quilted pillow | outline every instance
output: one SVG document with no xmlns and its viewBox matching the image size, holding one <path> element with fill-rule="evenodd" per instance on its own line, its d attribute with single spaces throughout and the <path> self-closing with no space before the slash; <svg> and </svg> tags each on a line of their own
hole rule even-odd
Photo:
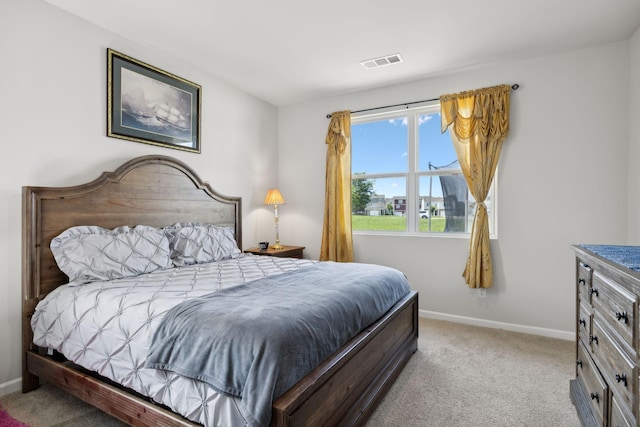
<svg viewBox="0 0 640 427">
<path fill-rule="evenodd" d="M 175 266 L 182 266 L 212 262 L 233 258 L 237 258 L 241 253 L 234 236 L 234 228 L 217 226 L 212 224 L 184 223 L 179 223 L 170 227 L 166 227 L 165 230 L 170 242 L 171 258 Z"/>
<path fill-rule="evenodd" d="M 126 226 L 120 227 L 110 230 L 96 226 L 79 226 L 69 228 L 52 240 L 50 246 L 58 266 L 69 278 L 73 285 L 96 281 L 104 281 L 134 276 L 172 267 L 170 256 L 169 241 L 163 231 L 152 227 L 139 225 L 133 228 Z"/>
</svg>

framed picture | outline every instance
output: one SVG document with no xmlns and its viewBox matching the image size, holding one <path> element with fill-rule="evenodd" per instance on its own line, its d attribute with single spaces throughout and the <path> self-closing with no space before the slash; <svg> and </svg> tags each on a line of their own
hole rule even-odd
<svg viewBox="0 0 640 427">
<path fill-rule="evenodd" d="M 107 100 L 107 136 L 192 152 L 200 153 L 200 120 L 201 86 L 192 82 L 134 59 L 111 49 L 107 49 L 108 77 Z"/>
</svg>

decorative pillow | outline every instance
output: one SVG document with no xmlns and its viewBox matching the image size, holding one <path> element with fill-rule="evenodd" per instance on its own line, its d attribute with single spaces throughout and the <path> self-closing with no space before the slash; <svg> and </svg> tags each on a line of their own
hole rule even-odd
<svg viewBox="0 0 640 427">
<path fill-rule="evenodd" d="M 152 227 L 139 225 L 133 228 L 126 226 L 120 227 L 110 230 L 95 226 L 83 226 L 71 227 L 56 237 L 51 242 L 50 247 L 60 270 L 66 274 L 72 284 L 79 284 L 96 281 L 104 281 L 134 276 L 172 267 L 168 239 L 162 230 Z"/>
<path fill-rule="evenodd" d="M 164 228 L 170 242 L 171 258 L 175 266 L 183 266 L 218 261 L 233 258 L 240 256 L 241 252 L 234 237 L 234 228 L 217 226 L 212 224 L 186 223 L 180 223 Z"/>
</svg>

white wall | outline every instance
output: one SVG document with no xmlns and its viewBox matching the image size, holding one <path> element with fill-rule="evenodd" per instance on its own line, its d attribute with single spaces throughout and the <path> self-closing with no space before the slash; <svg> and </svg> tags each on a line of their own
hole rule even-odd
<svg viewBox="0 0 640 427">
<path fill-rule="evenodd" d="M 202 179 L 210 182 L 215 189 L 224 194 L 243 197 L 244 247 L 270 236 L 274 217 L 261 203 L 267 188 L 277 184 L 277 109 L 204 73 L 195 66 L 125 40 L 38 0 L 0 0 L 0 143 L 3 149 L 0 188 L 3 208 L 0 212 L 0 342 L 0 394 L 20 388 L 21 361 L 21 185 L 59 186 L 79 184 L 95 178 L 103 171 L 112 170 L 125 161 L 141 155 L 160 154 L 176 157 L 190 165 Z M 196 154 L 106 137 L 106 50 L 108 46 L 128 55 L 202 85 L 202 154 Z"/>
<path fill-rule="evenodd" d="M 638 167 L 640 160 L 640 28 L 630 40 L 630 81 L 629 94 L 630 98 L 629 115 L 629 139 L 628 172 L 628 198 L 629 202 L 628 217 L 628 235 L 627 244 L 636 245 L 640 245 L 640 167 Z"/>
<path fill-rule="evenodd" d="M 420 309 L 426 314 L 464 321 L 473 318 L 482 324 L 521 325 L 520 329 L 553 336 L 572 337 L 575 319 L 574 260 L 570 245 L 576 243 L 622 243 L 626 242 L 628 97 L 629 81 L 629 41 L 550 56 L 483 67 L 459 73 L 279 108 L 280 158 L 279 183 L 287 204 L 282 210 L 280 235 L 283 243 L 307 245 L 307 254 L 314 258 L 319 257 L 324 191 L 327 113 L 345 109 L 353 110 L 432 98 L 443 94 L 506 83 L 519 83 L 521 88 L 512 94 L 510 135 L 505 143 L 498 178 L 499 199 L 498 239 L 492 241 L 494 268 L 494 286 L 488 290 L 486 299 L 479 299 L 465 284 L 461 276 L 467 256 L 467 239 L 354 235 L 355 260 L 390 265 L 403 270 L 420 296 Z"/>
</svg>

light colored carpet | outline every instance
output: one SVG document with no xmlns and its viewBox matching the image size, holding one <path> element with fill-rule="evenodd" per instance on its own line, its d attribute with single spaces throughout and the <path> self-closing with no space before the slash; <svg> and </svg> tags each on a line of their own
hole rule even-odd
<svg viewBox="0 0 640 427">
<path fill-rule="evenodd" d="M 420 319 L 419 347 L 385 398 L 367 423 L 366 427 L 508 427 L 578 427 L 580 423 L 569 397 L 569 381 L 574 375 L 575 346 L 572 342 L 428 319 Z M 119 427 L 125 425 L 50 385 L 26 394 L 14 393 L 0 398 L 0 406 L 16 418 L 35 427 L 66 426 Z"/>
<path fill-rule="evenodd" d="M 418 349 L 368 423 L 366 427 L 439 427 L 444 426 L 467 427 L 579 427 L 580 423 L 569 397 L 569 380 L 575 376 L 575 346 L 574 342 L 448 322 L 421 319 Z"/>
</svg>

